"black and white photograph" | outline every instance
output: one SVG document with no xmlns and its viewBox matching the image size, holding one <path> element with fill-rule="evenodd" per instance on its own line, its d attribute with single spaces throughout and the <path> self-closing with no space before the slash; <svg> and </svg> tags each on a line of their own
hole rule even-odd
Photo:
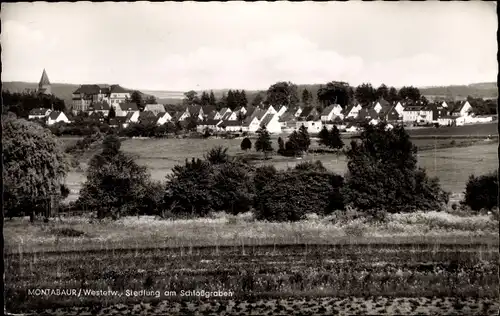
<svg viewBox="0 0 500 316">
<path fill-rule="evenodd" d="M 500 310 L 498 173 L 499 163 L 497 2 L 436 1 L 224 2 L 34 2 L 1 3 L 1 103 L 3 268 L 4 315 L 498 315 Z"/>
</svg>

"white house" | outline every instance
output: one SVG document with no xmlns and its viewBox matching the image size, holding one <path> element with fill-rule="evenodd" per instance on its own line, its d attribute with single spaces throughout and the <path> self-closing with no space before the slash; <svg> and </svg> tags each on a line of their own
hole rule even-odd
<svg viewBox="0 0 500 316">
<path fill-rule="evenodd" d="M 355 118 L 358 116 L 359 112 L 362 108 L 361 104 L 358 103 L 357 105 L 350 105 L 346 107 L 343 113 L 344 114 L 344 118 Z"/>
<path fill-rule="evenodd" d="M 265 116 L 266 112 L 265 110 L 258 108 L 256 108 L 249 117 L 247 117 L 243 123 L 242 127 L 243 131 L 251 132 L 255 132 L 259 129 L 260 125 L 261 119 Z"/>
<path fill-rule="evenodd" d="M 225 121 L 236 121 L 238 120 L 238 116 L 237 112 L 233 112 L 230 110 L 228 111 L 226 111 L 226 112 L 222 117 L 221 119 Z"/>
<path fill-rule="evenodd" d="M 221 117 L 222 118 L 226 113 L 231 112 L 232 112 L 231 109 L 224 107 L 226 108 L 222 108 L 219 112 L 219 113 Z"/>
<path fill-rule="evenodd" d="M 404 109 L 403 114 L 403 122 L 410 122 L 427 123 L 431 123 L 433 120 L 433 111 L 422 106 L 408 106 Z"/>
<path fill-rule="evenodd" d="M 296 124 L 296 129 L 298 129 L 303 125 L 306 127 L 309 133 L 319 133 L 321 130 L 323 126 L 323 124 L 321 120 L 312 120 L 310 121 L 298 121 Z"/>
<path fill-rule="evenodd" d="M 140 113 L 139 111 L 131 111 L 127 113 L 125 117 L 125 123 L 137 123 L 139 121 Z"/>
<path fill-rule="evenodd" d="M 67 117 L 63 112 L 59 111 L 53 111 L 48 115 L 47 120 L 47 125 L 52 125 L 59 122 L 70 123 L 69 119 Z"/>
<path fill-rule="evenodd" d="M 460 107 L 452 112 L 452 116 L 458 116 L 462 117 L 464 116 L 468 116 L 473 109 L 469 102 L 467 101 L 463 102 Z"/>
<path fill-rule="evenodd" d="M 220 124 L 219 125 L 222 129 L 228 132 L 238 132 L 243 131 L 243 127 L 241 123 L 239 121 L 233 120 L 222 120 Z M 233 114 L 235 114 L 234 111 Z"/>
<path fill-rule="evenodd" d="M 333 121 L 334 118 L 338 116 L 339 117 L 343 118 L 343 116 L 342 111 L 343 111 L 342 107 L 338 104 L 332 104 L 324 109 L 321 114 L 321 120 L 322 122 L 326 122 Z"/>
<path fill-rule="evenodd" d="M 447 105 L 446 101 L 443 101 L 441 104 L 442 107 L 444 108 L 448 108 L 448 103 Z"/>
<path fill-rule="evenodd" d="M 269 133 L 274 134 L 280 134 L 281 132 L 281 126 L 278 120 L 278 116 L 277 113 L 273 113 L 275 114 L 268 114 L 263 117 L 260 123 L 260 127 L 264 128 L 265 127 Z"/>
<path fill-rule="evenodd" d="M 162 113 L 158 113 L 157 115 L 158 119 L 157 124 L 160 125 L 166 124 L 168 122 L 172 121 L 172 117 L 168 112 L 164 112 Z"/>
<path fill-rule="evenodd" d="M 277 112 L 278 117 L 281 117 L 286 111 L 287 113 L 288 108 L 286 107 L 288 106 L 282 105 Z"/>
<path fill-rule="evenodd" d="M 450 116 L 442 116 L 437 118 L 437 122 L 440 126 L 444 126 L 455 125 L 455 121 L 456 117 Z"/>
<path fill-rule="evenodd" d="M 109 89 L 109 99 L 111 106 L 119 105 L 121 103 L 125 103 L 127 99 L 128 99 L 132 96 L 131 95 L 130 91 L 118 85 L 112 85 Z"/>
<path fill-rule="evenodd" d="M 127 116 L 128 113 L 137 112 L 137 115 L 139 115 L 139 110 L 136 103 L 120 103 L 118 106 L 114 105 L 116 114 L 117 117 L 123 117 Z"/>
<path fill-rule="evenodd" d="M 402 102 L 397 102 L 396 106 L 393 108 L 397 111 L 398 115 L 402 117 L 403 116 L 404 106 L 400 103 Z"/>
<path fill-rule="evenodd" d="M 101 113 L 105 116 L 109 116 L 110 106 L 107 101 L 97 101 L 99 102 L 94 102 L 89 108 L 90 115 L 91 114 L 95 112 L 97 113 Z"/>
<path fill-rule="evenodd" d="M 28 119 L 42 119 L 49 115 L 52 111 L 51 109 L 43 108 L 36 108 L 34 109 L 33 109 L 29 112 Z"/>
<path fill-rule="evenodd" d="M 265 111 L 265 115 L 270 114 L 276 114 L 278 113 L 274 108 L 272 105 L 268 105 L 270 106 L 266 108 L 268 109 L 264 109 L 267 111 Z"/>
<path fill-rule="evenodd" d="M 348 125 L 346 128 L 346 132 L 350 133 L 354 133 L 358 131 L 358 127 L 354 125 Z"/>
</svg>

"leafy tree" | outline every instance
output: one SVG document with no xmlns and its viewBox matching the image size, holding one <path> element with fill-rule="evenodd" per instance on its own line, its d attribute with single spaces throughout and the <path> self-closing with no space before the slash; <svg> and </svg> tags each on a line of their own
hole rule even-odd
<svg viewBox="0 0 500 316">
<path fill-rule="evenodd" d="M 271 142 L 270 134 L 269 133 L 265 127 L 261 127 L 257 132 L 258 136 L 258 138 L 256 141 L 254 146 L 257 152 L 258 152 L 262 151 L 264 154 L 267 159 L 267 157 L 269 152 L 272 152 L 273 150 Z"/>
<path fill-rule="evenodd" d="M 148 96 L 144 102 L 146 104 L 157 104 L 157 100 L 155 96 Z"/>
<path fill-rule="evenodd" d="M 334 125 L 330 131 L 329 132 L 325 125 L 323 127 L 318 136 L 319 136 L 319 144 L 333 149 L 341 149 L 344 145 L 340 135 L 340 132 L 336 126 Z"/>
<path fill-rule="evenodd" d="M 290 82 L 279 82 L 270 86 L 267 92 L 267 97 L 266 101 L 273 106 L 280 106 L 284 105 L 288 107 L 292 107 L 298 104 L 299 100 L 298 95 L 298 90 L 297 85 Z"/>
<path fill-rule="evenodd" d="M 330 143 L 330 133 L 327 128 L 326 125 L 323 125 L 322 129 L 319 133 L 318 136 L 319 140 L 318 142 L 320 145 L 329 147 Z"/>
<path fill-rule="evenodd" d="M 403 100 L 410 100 L 415 101 L 415 102 L 420 100 L 421 94 L 418 88 L 411 86 L 403 86 L 399 91 L 399 97 Z"/>
<path fill-rule="evenodd" d="M 218 164 L 222 164 L 230 161 L 230 157 L 227 152 L 228 152 L 228 148 L 224 148 L 221 146 L 216 146 L 208 151 L 204 157 L 206 161 L 213 165 Z"/>
<path fill-rule="evenodd" d="M 186 104 L 192 105 L 193 104 L 199 104 L 201 103 L 196 91 L 192 90 L 189 91 L 185 93 L 184 92 L 185 98 L 183 99 L 183 103 Z"/>
<path fill-rule="evenodd" d="M 477 177 L 471 175 L 466 185 L 465 197 L 461 204 L 469 206 L 472 210 L 477 211 L 484 209 L 490 210 L 494 208 L 498 207 L 498 171 Z"/>
<path fill-rule="evenodd" d="M 214 94 L 212 90 L 210 91 L 209 100 L 209 105 L 215 106 L 217 102 L 217 101 Z"/>
<path fill-rule="evenodd" d="M 376 93 L 376 98 L 382 98 L 386 100 L 388 99 L 389 91 L 388 87 L 384 84 L 382 84 L 377 88 Z"/>
<path fill-rule="evenodd" d="M 30 220 L 34 222 L 35 212 L 51 204 L 51 199 L 57 203 L 62 199 L 61 192 L 62 184 L 66 175 L 68 165 L 61 145 L 50 131 L 35 123 L 29 122 L 23 119 L 18 119 L 12 116 L 2 116 L 2 131 L 3 187 L 3 204 L 5 212 L 10 216 L 20 216 L 26 211 L 30 211 Z"/>
<path fill-rule="evenodd" d="M 341 82 L 333 81 L 328 83 L 327 83 L 325 87 L 320 87 L 317 93 L 317 99 L 320 104 L 324 107 L 328 106 L 331 104 L 339 104 L 343 107 L 346 107 L 351 101 L 353 96 L 353 92 L 351 87 L 345 82 Z"/>
<path fill-rule="evenodd" d="M 144 102 L 141 93 L 138 91 L 133 91 L 130 98 L 130 102 L 136 104 L 140 111 L 143 111 L 144 109 Z"/>
<path fill-rule="evenodd" d="M 261 92 L 260 92 L 256 94 L 252 102 L 252 106 L 256 107 L 260 106 L 260 104 L 264 101 L 264 97 L 263 97 Z"/>
<path fill-rule="evenodd" d="M 312 98 L 313 97 L 311 92 L 310 92 L 306 89 L 304 89 L 302 95 L 302 102 L 305 106 L 309 106 L 312 102 L 313 101 Z"/>
<path fill-rule="evenodd" d="M 221 110 L 223 108 L 228 107 L 227 97 L 226 94 L 223 93 L 222 97 L 221 98 L 217 103 L 216 108 L 217 110 Z"/>
<path fill-rule="evenodd" d="M 303 152 L 307 152 L 311 143 L 309 134 L 308 133 L 307 129 L 303 124 L 299 129 L 298 133 L 294 131 L 289 137 L 289 141 L 295 144 L 296 144 L 297 149 Z"/>
<path fill-rule="evenodd" d="M 362 106 L 366 106 L 372 102 L 374 102 L 377 98 L 376 92 L 372 85 L 368 83 L 365 83 L 358 86 L 355 91 L 355 95 L 356 99 Z"/>
<path fill-rule="evenodd" d="M 326 215 L 331 213 L 335 210 L 340 210 L 344 209 L 343 199 L 340 193 L 340 189 L 343 183 L 342 177 L 325 171 L 316 164 L 308 164 L 307 167 L 303 165 L 296 170 L 280 171 L 266 170 L 262 170 L 258 179 L 260 188 L 256 186 L 255 209 L 256 218 L 260 220 L 266 220 L 275 222 L 296 221 L 303 219 L 307 213 L 316 213 L 320 215 Z"/>
<path fill-rule="evenodd" d="M 238 106 L 237 99 L 237 93 L 239 92 L 235 91 L 229 90 L 227 96 L 227 107 L 233 110 Z"/>
<path fill-rule="evenodd" d="M 108 119 L 112 119 L 116 117 L 116 112 L 114 107 L 112 105 L 108 113 Z"/>
<path fill-rule="evenodd" d="M 189 131 L 195 131 L 197 127 L 198 123 L 198 117 L 195 115 L 191 115 L 186 119 L 187 121 L 186 129 Z"/>
<path fill-rule="evenodd" d="M 2 112 L 4 113 L 11 112 L 15 114 L 20 118 L 28 118 L 29 113 L 32 109 L 39 108 L 43 108 L 52 109 L 58 111 L 66 111 L 66 106 L 64 101 L 58 98 L 53 95 L 39 94 L 32 90 L 28 90 L 21 93 L 12 93 L 8 91 L 2 91 Z"/>
<path fill-rule="evenodd" d="M 402 126 L 398 126 L 389 131 L 384 123 L 380 123 L 376 126 L 366 124 L 358 142 L 354 139 L 351 143 L 351 147 L 346 154 L 348 159 L 348 171 L 345 184 L 342 191 L 347 204 L 360 210 L 369 212 L 376 217 L 385 212 L 409 212 L 417 210 L 431 210 L 439 208 L 448 201 L 449 194 L 441 190 L 437 177 L 429 180 L 424 169 L 417 168 L 416 148 L 411 142 L 409 136 Z"/>
<path fill-rule="evenodd" d="M 399 93 L 398 92 L 396 88 L 392 87 L 391 87 L 388 92 L 386 99 L 389 102 L 396 102 L 400 101 Z"/>
<path fill-rule="evenodd" d="M 283 140 L 280 136 L 277 141 L 278 143 L 278 154 L 279 154 L 283 155 L 285 150 L 285 145 Z"/>
<path fill-rule="evenodd" d="M 102 152 L 97 154 L 91 159 L 87 172 L 87 179 L 83 186 L 77 203 L 93 210 L 97 210 L 98 219 L 110 216 L 116 218 L 125 215 L 135 214 L 144 212 L 155 213 L 156 209 L 144 210 L 143 202 L 147 199 L 148 192 L 152 190 L 150 175 L 145 167 L 138 165 L 131 157 L 120 151 L 120 142 L 115 135 L 109 135 L 103 142 L 103 148 Z M 153 201 L 149 204 L 156 204 L 160 201 Z"/>
<path fill-rule="evenodd" d="M 251 149 L 252 145 L 251 140 L 247 137 L 245 137 L 242 141 L 240 146 L 242 150 L 245 150 L 246 151 Z"/>
<path fill-rule="evenodd" d="M 200 101 L 200 104 L 203 106 L 209 105 L 210 103 L 210 95 L 205 91 L 203 91 L 202 94 Z"/>
<path fill-rule="evenodd" d="M 238 105 L 242 107 L 247 107 L 248 103 L 248 101 L 245 90 L 241 90 L 240 95 L 239 93 L 239 98 Z"/>
</svg>

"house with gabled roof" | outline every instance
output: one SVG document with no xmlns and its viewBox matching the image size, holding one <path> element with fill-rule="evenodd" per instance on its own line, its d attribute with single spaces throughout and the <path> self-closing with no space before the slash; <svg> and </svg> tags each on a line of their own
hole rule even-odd
<svg viewBox="0 0 500 316">
<path fill-rule="evenodd" d="M 221 128 L 227 132 L 238 132 L 243 131 L 243 127 L 241 122 L 234 120 L 221 120 L 221 122 L 219 125 Z M 231 114 L 232 113 L 226 113 L 226 115 L 229 114 Z M 236 114 L 233 111 L 232 114 Z"/>
<path fill-rule="evenodd" d="M 264 107 L 265 113 L 266 114 L 277 114 L 278 112 L 272 105 L 268 105 Z"/>
<path fill-rule="evenodd" d="M 332 121 L 335 117 L 339 117 L 343 118 L 342 110 L 343 110 L 341 106 L 338 104 L 332 104 L 322 110 L 321 117 L 321 121 L 324 122 L 328 122 Z"/>
<path fill-rule="evenodd" d="M 144 111 L 150 111 L 154 113 L 155 115 L 157 114 L 166 112 L 165 108 L 163 104 L 146 104 L 144 108 Z"/>
<path fill-rule="evenodd" d="M 201 133 L 207 128 L 212 131 L 220 131 L 224 129 L 219 125 L 221 125 L 223 121 L 219 119 L 207 119 L 198 123 L 197 127 L 197 131 Z"/>
<path fill-rule="evenodd" d="M 407 106 L 406 106 L 403 112 L 403 122 L 429 123 L 432 123 L 433 119 L 433 115 L 432 110 L 424 106 L 420 105 L 409 105 Z"/>
<path fill-rule="evenodd" d="M 247 116 L 242 125 L 243 131 L 250 132 L 255 132 L 259 129 L 262 118 L 266 115 L 266 111 L 262 109 L 258 108 L 255 108 L 250 116 Z"/>
<path fill-rule="evenodd" d="M 125 122 L 126 124 L 133 123 L 137 123 L 139 122 L 139 118 L 140 112 L 138 111 L 134 111 L 132 112 L 128 112 L 125 116 Z"/>
<path fill-rule="evenodd" d="M 95 112 L 102 113 L 104 116 L 108 116 L 111 108 L 108 102 L 106 101 L 100 101 L 92 103 L 88 110 L 90 114 L 95 113 Z"/>
<path fill-rule="evenodd" d="M 468 101 L 464 101 L 466 102 L 463 102 L 456 108 L 452 111 L 451 115 L 453 116 L 462 117 L 469 116 L 473 109 L 471 105 Z"/>
<path fill-rule="evenodd" d="M 230 108 L 226 107 L 222 108 L 219 112 L 220 116 L 222 117 L 228 112 L 232 112 L 232 110 Z"/>
<path fill-rule="evenodd" d="M 70 121 L 66 115 L 65 116 L 64 112 L 58 111 L 52 111 L 47 117 L 47 125 L 52 125 L 56 123 L 62 122 L 66 123 L 70 123 Z"/>
<path fill-rule="evenodd" d="M 139 112 L 139 110 L 136 103 L 120 103 L 118 106 L 114 105 L 115 109 L 116 116 L 119 117 L 123 117 L 127 116 L 128 113 L 137 112 Z"/>
<path fill-rule="evenodd" d="M 391 107 L 391 104 L 383 98 L 381 98 L 372 104 L 372 108 L 378 113 L 380 113 L 381 110 L 385 108 L 386 109 Z"/>
<path fill-rule="evenodd" d="M 343 112 L 344 118 L 357 118 L 359 112 L 362 108 L 361 104 L 357 103 L 359 104 L 353 105 L 354 104 L 349 105 L 345 108 Z"/>
<path fill-rule="evenodd" d="M 287 106 L 283 105 L 282 105 L 277 112 L 278 117 L 280 117 L 285 113 L 287 112 L 288 108 Z"/>
<path fill-rule="evenodd" d="M 392 107 L 387 107 L 382 109 L 378 114 L 378 118 L 380 121 L 393 122 L 397 122 L 401 120 L 402 120 L 402 118 L 396 108 L 396 106 L 390 106 Z"/>
<path fill-rule="evenodd" d="M 239 106 L 235 108 L 234 112 L 238 115 L 240 113 L 242 113 L 242 115 L 246 115 L 247 113 L 247 109 L 245 107 Z"/>
<path fill-rule="evenodd" d="M 282 132 L 280 122 L 279 124 L 277 112 L 273 114 L 266 114 L 262 119 L 260 123 L 260 128 L 266 128 L 269 133 L 274 134 L 279 134 Z"/>
<path fill-rule="evenodd" d="M 221 119 L 225 121 L 237 121 L 238 119 L 238 117 L 237 112 L 233 112 L 229 110 L 230 111 L 225 111 L 227 112 L 223 115 Z"/>
<path fill-rule="evenodd" d="M 310 107 L 305 107 L 299 116 L 299 121 L 304 121 L 308 120 L 317 116 L 319 116 L 319 113 L 315 107 L 309 106 Z"/>
<path fill-rule="evenodd" d="M 172 117 L 170 113 L 166 112 L 162 112 L 164 113 L 158 113 L 157 116 L 157 124 L 159 125 L 163 125 L 167 123 L 172 121 Z"/>
<path fill-rule="evenodd" d="M 124 88 L 117 84 L 116 84 L 109 86 L 109 97 L 110 103 L 113 107 L 113 105 L 117 105 L 121 103 L 125 103 L 127 100 L 131 98 L 131 96 L 132 92 L 129 90 Z"/>
<path fill-rule="evenodd" d="M 143 112 L 139 112 L 139 117 L 138 115 L 137 121 L 141 123 L 156 123 L 157 119 L 157 118 L 156 114 L 152 111 L 141 111 Z"/>
<path fill-rule="evenodd" d="M 278 118 L 281 128 L 282 131 L 290 130 L 294 130 L 296 127 L 297 117 L 295 117 L 295 112 L 293 111 L 288 111 L 286 112 Z"/>
<path fill-rule="evenodd" d="M 48 116 L 52 111 L 51 109 L 45 108 L 34 108 L 29 112 L 28 119 L 42 119 Z"/>
<path fill-rule="evenodd" d="M 394 109 L 398 112 L 399 116 L 401 116 L 402 117 L 404 109 L 404 108 L 403 104 L 399 101 L 398 101 Z"/>
</svg>

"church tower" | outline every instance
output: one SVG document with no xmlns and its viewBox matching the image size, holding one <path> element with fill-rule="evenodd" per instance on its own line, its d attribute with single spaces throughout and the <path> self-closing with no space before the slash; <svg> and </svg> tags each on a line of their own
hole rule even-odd
<svg viewBox="0 0 500 316">
<path fill-rule="evenodd" d="M 38 93 L 49 94 L 51 94 L 51 85 L 45 69 L 44 68 L 39 84 L 38 89 Z"/>
</svg>

